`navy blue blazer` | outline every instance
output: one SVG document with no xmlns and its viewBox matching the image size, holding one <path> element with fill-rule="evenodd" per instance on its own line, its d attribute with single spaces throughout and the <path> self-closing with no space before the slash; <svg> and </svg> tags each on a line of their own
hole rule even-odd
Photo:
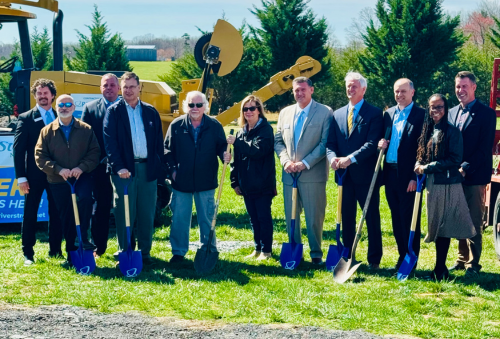
<svg viewBox="0 0 500 339">
<path fill-rule="evenodd" d="M 466 173 L 465 179 L 463 185 L 484 185 L 490 183 L 491 179 L 493 163 L 492 155 L 496 126 L 496 114 L 494 110 L 477 100 L 471 108 L 469 116 L 462 129 L 463 145 L 463 160 L 461 167 Z M 448 121 L 455 126 L 458 117 L 459 105 L 458 105 L 449 110 Z"/>
<path fill-rule="evenodd" d="M 95 134 L 101 149 L 101 154 L 99 160 L 101 163 L 106 156 L 106 153 L 104 145 L 103 134 L 103 122 L 106 112 L 106 103 L 104 98 L 100 98 L 102 99 L 97 99 L 85 104 L 82 113 L 81 120 L 91 126 Z"/>
<path fill-rule="evenodd" d="M 426 113 L 425 109 L 418 107 L 415 102 L 409 114 L 401 137 L 397 153 L 398 185 L 400 185 L 406 189 L 411 180 L 416 180 L 416 176 L 414 169 L 416 161 L 418 145 L 418 139 L 421 134 Z M 392 130 L 394 120 L 394 116 L 397 106 L 395 106 L 388 109 L 384 114 L 384 126 L 383 131 L 386 131 L 388 128 Z M 388 176 L 388 171 L 384 171 L 384 184 L 395 179 Z"/>
<path fill-rule="evenodd" d="M 348 111 L 348 105 L 336 110 L 333 114 L 333 118 L 330 126 L 328 139 L 326 144 L 328 160 L 330 164 L 333 157 L 344 157 L 352 154 L 356 158 L 356 163 L 352 164 L 348 167 L 348 174 L 356 184 L 370 184 L 374 172 L 378 154 L 377 149 L 378 141 L 382 138 L 383 130 L 383 117 L 382 110 L 371 105 L 365 100 L 358 113 L 350 134 L 349 136 L 347 123 Z"/>
<path fill-rule="evenodd" d="M 135 176 L 135 170 L 132 138 L 129 118 L 124 99 L 123 98 L 115 104 L 109 107 L 104 118 L 103 127 L 103 137 L 106 153 L 108 157 L 108 169 L 110 169 L 112 174 L 117 174 L 118 171 L 124 168 L 131 172 L 132 176 Z M 162 126 L 159 114 L 155 108 L 151 105 L 141 101 L 142 115 L 147 144 L 147 181 L 152 181 L 157 179 L 161 180 L 165 178 L 163 159 L 164 155 Z"/>
</svg>

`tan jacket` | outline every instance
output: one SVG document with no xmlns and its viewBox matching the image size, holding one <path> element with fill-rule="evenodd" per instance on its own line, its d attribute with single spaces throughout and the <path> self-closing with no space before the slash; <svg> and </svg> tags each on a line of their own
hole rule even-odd
<svg viewBox="0 0 500 339">
<path fill-rule="evenodd" d="M 68 142 L 59 124 L 59 119 L 57 119 L 41 130 L 35 149 L 35 160 L 38 167 L 47 174 L 48 183 L 61 183 L 65 181 L 58 173 L 63 169 L 71 169 L 78 167 L 84 172 L 88 173 L 97 167 L 101 151 L 97 139 L 92 130 L 91 126 L 75 118 L 69 137 Z"/>
<path fill-rule="evenodd" d="M 295 161 L 300 161 L 304 160 L 309 164 L 310 168 L 303 171 L 299 179 L 300 182 L 325 182 L 328 180 L 329 168 L 326 157 L 326 143 L 330 125 L 333 115 L 332 109 L 313 100 L 311 106 L 308 117 L 303 126 L 303 128 L 296 151 L 294 145 L 294 118 L 297 105 L 292 105 L 285 108 L 280 112 L 275 137 L 275 151 L 280 160 L 282 167 L 288 160 Z M 282 181 L 286 184 L 291 185 L 293 181 L 290 175 L 286 174 L 283 169 Z"/>
</svg>

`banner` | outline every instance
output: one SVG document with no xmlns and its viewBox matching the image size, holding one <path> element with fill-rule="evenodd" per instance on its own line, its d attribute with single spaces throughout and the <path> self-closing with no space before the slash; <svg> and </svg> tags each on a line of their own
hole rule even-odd
<svg viewBox="0 0 500 339">
<path fill-rule="evenodd" d="M 94 100 L 99 99 L 103 97 L 102 94 L 73 94 L 75 93 L 71 94 L 71 95 L 74 100 L 75 104 L 75 111 L 73 114 L 74 117 L 80 119 L 82 115 L 83 111 L 83 107 L 85 104 Z"/>
<path fill-rule="evenodd" d="M 22 222 L 24 210 L 24 204 L 25 200 L 18 187 L 17 179 L 15 178 L 15 174 L 13 156 L 13 145 L 14 135 L 0 135 L 0 223 L 11 223 Z M 49 221 L 48 210 L 48 203 L 46 193 L 44 191 L 38 211 L 38 221 Z"/>
</svg>

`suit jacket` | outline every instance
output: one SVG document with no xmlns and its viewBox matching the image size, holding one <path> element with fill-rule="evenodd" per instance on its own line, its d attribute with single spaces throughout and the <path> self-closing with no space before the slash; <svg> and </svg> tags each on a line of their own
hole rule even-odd
<svg viewBox="0 0 500 339">
<path fill-rule="evenodd" d="M 108 168 L 112 174 L 116 174 L 120 169 L 126 169 L 131 172 L 132 176 L 135 176 L 135 169 L 132 137 L 129 118 L 124 99 L 123 98 L 107 110 L 103 123 L 103 136 L 104 144 L 108 160 Z M 142 112 L 142 118 L 144 126 L 147 144 L 147 181 L 159 180 L 164 179 L 166 174 L 164 170 L 163 159 L 164 156 L 162 126 L 159 114 L 155 108 L 151 105 L 140 101 Z"/>
<path fill-rule="evenodd" d="M 420 137 L 426 113 L 426 111 L 418 106 L 415 102 L 407 118 L 405 126 L 402 134 L 397 152 L 398 185 L 402 187 L 406 188 L 411 180 L 416 180 L 416 175 L 414 171 L 418 146 L 418 138 Z M 388 128 L 392 130 L 397 105 L 388 109 L 384 114 L 384 126 L 383 131 L 386 131 Z M 395 179 L 388 176 L 388 171 L 385 171 L 383 176 L 384 180 L 384 184 Z"/>
<path fill-rule="evenodd" d="M 35 149 L 39 136 L 40 132 L 45 126 L 45 125 L 40 112 L 36 106 L 32 109 L 19 115 L 14 139 L 13 150 L 14 163 L 16 178 L 26 177 L 31 186 L 40 180 L 46 182 L 46 174 L 37 167 L 35 160 Z M 57 114 L 54 110 L 54 115 L 57 120 Z"/>
<path fill-rule="evenodd" d="M 311 106 L 308 116 L 303 126 L 303 129 L 296 150 L 294 144 L 294 117 L 297 105 L 292 105 L 285 108 L 280 112 L 275 137 L 274 148 L 276 153 L 280 160 L 282 167 L 288 161 L 300 161 L 304 160 L 309 164 L 310 168 L 303 171 L 299 179 L 300 182 L 326 182 L 328 178 L 328 166 L 326 158 L 326 142 L 329 128 L 332 117 L 332 109 L 313 100 Z M 293 181 L 290 175 L 286 174 L 283 169 L 282 182 L 288 185 L 292 185 Z"/>
<path fill-rule="evenodd" d="M 99 161 L 101 162 L 106 157 L 106 153 L 104 145 L 103 134 L 103 121 L 107 110 L 106 105 L 105 98 L 100 98 L 102 99 L 97 99 L 85 104 L 83 108 L 81 119 L 84 122 L 90 125 L 92 128 L 99 144 L 101 151 Z"/>
<path fill-rule="evenodd" d="M 484 185 L 490 183 L 491 179 L 493 163 L 492 158 L 492 150 L 494 141 L 496 126 L 496 115 L 494 110 L 477 100 L 475 104 L 471 107 L 469 117 L 465 123 L 462 130 L 463 144 L 463 160 L 461 167 L 466 173 L 465 179 L 463 185 Z M 449 110 L 448 121 L 455 126 L 460 105 L 458 105 Z"/>
<path fill-rule="evenodd" d="M 353 125 L 351 134 L 349 135 L 347 119 L 348 115 L 348 104 L 334 112 L 326 146 L 328 160 L 329 164 L 334 157 L 345 157 L 351 155 L 355 157 L 357 163 L 351 164 L 348 168 L 348 174 L 356 184 L 369 184 L 372 178 L 377 160 L 377 145 L 383 134 L 383 117 L 382 110 L 371 105 L 365 100 L 358 113 Z"/>
</svg>

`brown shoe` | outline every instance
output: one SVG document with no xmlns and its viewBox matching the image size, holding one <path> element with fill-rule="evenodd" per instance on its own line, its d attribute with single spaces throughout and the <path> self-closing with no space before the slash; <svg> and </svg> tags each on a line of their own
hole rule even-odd
<svg viewBox="0 0 500 339">
<path fill-rule="evenodd" d="M 266 253 L 267 252 L 261 252 L 259 256 L 255 259 L 259 261 L 267 260 L 271 258 L 271 254 L 270 252 Z"/>
<path fill-rule="evenodd" d="M 248 260 L 257 258 L 261 255 L 261 251 L 256 251 L 254 250 L 251 254 L 244 257 L 244 259 Z"/>
</svg>

